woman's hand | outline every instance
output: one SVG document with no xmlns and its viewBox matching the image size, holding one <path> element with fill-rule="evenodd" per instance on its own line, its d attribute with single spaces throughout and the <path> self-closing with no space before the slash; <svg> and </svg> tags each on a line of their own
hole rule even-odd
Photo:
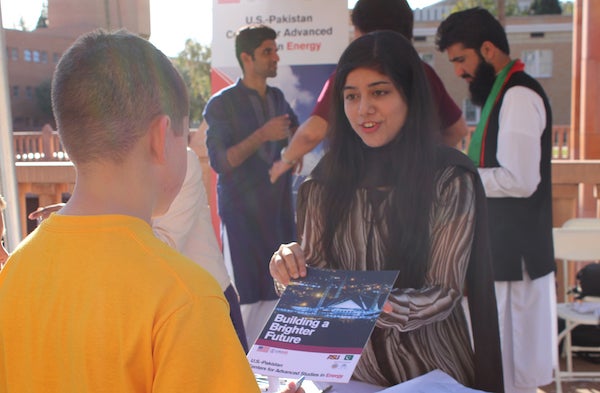
<svg viewBox="0 0 600 393">
<path fill-rule="evenodd" d="M 302 157 L 291 163 L 283 161 L 282 159 L 275 161 L 269 171 L 269 174 L 271 183 L 275 183 L 281 176 L 289 170 L 293 168 L 293 173 L 298 174 L 301 172 L 303 165 L 303 159 Z"/>
<path fill-rule="evenodd" d="M 58 203 L 56 204 L 49 205 L 42 207 L 40 207 L 35 211 L 29 214 L 28 218 L 31 220 L 36 220 L 40 221 L 47 218 L 50 214 L 59 210 L 66 205 L 63 203 Z"/>
<path fill-rule="evenodd" d="M 270 181 L 271 183 L 275 183 L 279 178 L 281 176 L 289 170 L 293 168 L 294 167 L 294 163 L 289 163 L 282 160 L 277 160 L 279 161 L 274 162 L 272 166 L 269 171 Z"/>
<path fill-rule="evenodd" d="M 269 267 L 270 272 L 273 278 L 281 284 L 285 286 L 289 284 L 290 280 L 306 276 L 306 264 L 303 251 L 298 243 L 292 241 L 292 243 L 281 245 L 277 251 L 273 255 L 270 262 Z"/>
</svg>

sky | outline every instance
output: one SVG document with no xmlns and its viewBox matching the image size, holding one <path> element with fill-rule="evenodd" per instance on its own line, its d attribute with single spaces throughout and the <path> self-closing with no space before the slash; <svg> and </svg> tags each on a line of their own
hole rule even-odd
<svg viewBox="0 0 600 393">
<path fill-rule="evenodd" d="M 212 0 L 150 0 L 151 28 L 151 34 L 150 41 L 168 56 L 173 57 L 184 49 L 186 40 L 190 38 L 204 45 L 210 45 L 212 38 Z M 19 28 L 21 17 L 24 21 L 29 30 L 34 28 L 40 15 L 43 0 L 0 0 L 3 27 L 8 28 Z M 440 0 L 407 0 L 412 8 L 422 8 Z M 348 5 L 351 9 L 357 0 L 348 0 Z"/>
</svg>

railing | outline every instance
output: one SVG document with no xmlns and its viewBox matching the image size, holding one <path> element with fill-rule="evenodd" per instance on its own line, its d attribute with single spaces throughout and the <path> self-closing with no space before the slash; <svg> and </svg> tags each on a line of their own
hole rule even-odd
<svg viewBox="0 0 600 393">
<path fill-rule="evenodd" d="M 571 150 L 569 145 L 570 129 L 570 125 L 557 125 L 553 126 L 552 135 L 553 146 L 552 153 L 552 158 L 556 160 L 557 159 L 570 159 L 572 156 Z"/>
<path fill-rule="evenodd" d="M 553 227 L 561 227 L 569 218 L 582 217 L 593 217 L 600 218 L 600 160 L 553 160 L 552 167 L 552 193 Z M 557 279 L 559 301 L 565 301 L 562 296 L 565 292 L 563 285 L 563 275 L 567 274 L 570 285 L 575 284 L 575 271 L 584 264 L 570 263 L 567 272 L 562 272 L 562 265 L 558 265 Z"/>
<path fill-rule="evenodd" d="M 57 132 L 53 130 L 48 124 L 40 131 L 31 131 L 13 132 L 13 146 L 16 162 L 54 161 L 68 161 L 69 158 L 61 143 Z"/>
<path fill-rule="evenodd" d="M 26 237 L 28 230 L 28 223 L 35 227 L 35 223 L 27 221 L 27 214 L 39 205 L 45 205 L 60 202 L 64 197 L 72 192 L 75 180 L 75 171 L 70 161 L 65 158 L 61 159 L 58 153 L 62 151 L 55 132 L 44 138 L 40 132 L 19 133 L 15 133 L 15 153 L 20 156 L 16 163 L 16 172 L 19 194 L 19 202 L 21 213 L 22 235 Z M 553 207 L 553 225 L 559 228 L 567 219 L 575 217 L 600 217 L 600 160 L 570 160 L 564 150 L 568 151 L 569 127 L 554 126 L 553 141 L 557 142 L 559 155 L 552 161 Z M 208 189 L 210 171 L 202 140 L 201 149 L 197 150 L 206 175 L 205 180 Z M 30 207 L 26 200 L 32 196 L 37 197 L 37 204 Z M 561 285 L 563 272 L 559 270 L 559 278 L 557 282 Z M 568 271 L 569 276 L 574 278 L 574 271 Z M 45 158 L 52 157 L 52 161 Z M 558 293 L 563 293 L 561 288 Z"/>
<path fill-rule="evenodd" d="M 41 132 L 37 131 L 14 132 L 13 137 L 14 143 L 15 161 L 20 162 L 45 161 L 68 161 L 69 159 L 67 154 L 64 150 L 57 133 L 49 125 L 45 125 Z M 570 159 L 572 155 L 569 144 L 570 126 L 566 125 L 553 125 L 552 138 L 553 144 L 552 157 L 554 160 L 561 159 Z M 461 142 L 459 148 L 466 153 L 474 128 L 470 127 L 467 137 Z"/>
</svg>

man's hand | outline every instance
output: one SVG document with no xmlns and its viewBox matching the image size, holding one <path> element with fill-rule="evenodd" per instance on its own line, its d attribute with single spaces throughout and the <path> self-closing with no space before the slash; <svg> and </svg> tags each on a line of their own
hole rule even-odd
<svg viewBox="0 0 600 393">
<path fill-rule="evenodd" d="M 247 160 L 253 154 L 258 150 L 263 143 L 270 141 L 275 141 L 285 139 L 289 137 L 291 123 L 287 114 L 279 116 L 273 117 L 261 127 L 257 129 L 251 134 L 243 140 L 235 145 L 227 148 L 226 153 L 227 162 L 230 168 L 221 169 L 225 172 L 237 167 Z"/>
<path fill-rule="evenodd" d="M 288 138 L 290 132 L 289 128 L 291 123 L 289 119 L 289 114 L 277 116 L 272 118 L 263 125 L 260 129 L 261 137 L 266 141 L 276 141 Z"/>
</svg>

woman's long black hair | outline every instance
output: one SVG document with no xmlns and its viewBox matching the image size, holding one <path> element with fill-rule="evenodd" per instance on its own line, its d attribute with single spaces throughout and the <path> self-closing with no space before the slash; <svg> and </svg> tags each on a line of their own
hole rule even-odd
<svg viewBox="0 0 600 393">
<path fill-rule="evenodd" d="M 407 120 L 398 134 L 385 150 L 391 151 L 391 165 L 386 171 L 387 185 L 392 187 L 393 193 L 390 211 L 385 213 L 390 236 L 386 243 L 386 269 L 401 270 L 397 285 L 401 287 L 419 287 L 423 284 L 429 258 L 430 246 L 429 216 L 432 205 L 435 161 L 433 133 L 440 129 L 421 60 L 409 41 L 399 34 L 391 31 L 378 31 L 363 36 L 352 42 L 339 59 L 334 87 L 333 110 L 329 133 L 329 150 L 319 165 L 324 181 L 323 203 L 320 212 L 324 228 L 321 246 L 327 261 L 334 267 L 342 266 L 332 247 L 336 235 L 343 233 L 356 191 L 365 176 L 372 176 L 366 169 L 365 153 L 369 150 L 352 128 L 344 112 L 343 90 L 348 74 L 358 68 L 368 68 L 388 76 L 405 99 L 408 107 Z"/>
</svg>

